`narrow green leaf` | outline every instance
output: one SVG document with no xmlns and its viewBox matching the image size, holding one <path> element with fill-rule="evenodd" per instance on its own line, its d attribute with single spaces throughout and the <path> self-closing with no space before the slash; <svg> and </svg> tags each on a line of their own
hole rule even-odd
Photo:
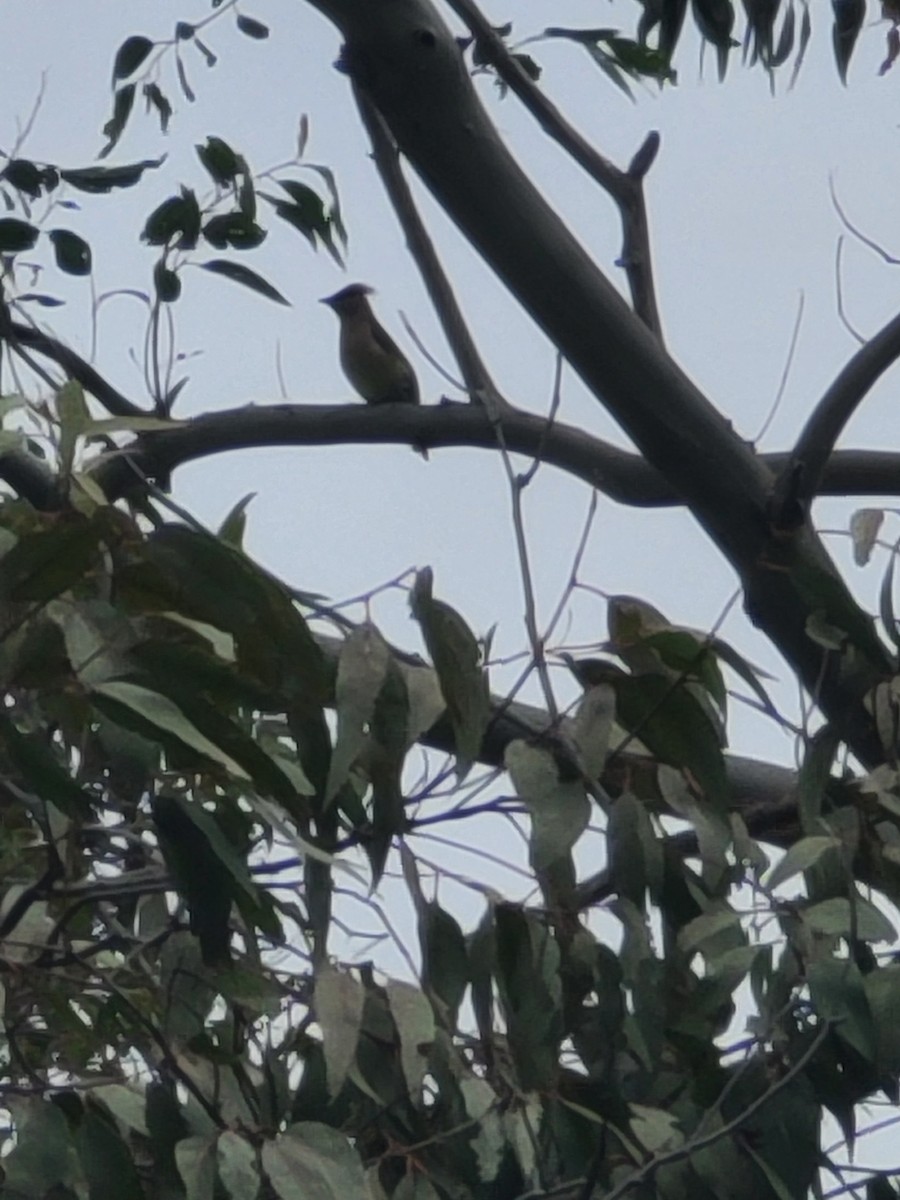
<svg viewBox="0 0 900 1200">
<path fill-rule="evenodd" d="M 350 972 L 326 965 L 317 973 L 314 991 L 314 1011 L 322 1032 L 329 1095 L 334 1099 L 340 1092 L 351 1066 L 355 1061 L 365 1002 L 365 988 Z"/>
<path fill-rule="evenodd" d="M 356 759 L 366 742 L 376 700 L 384 682 L 391 654 L 386 643 L 374 626 L 365 623 L 353 631 L 344 641 L 339 657 L 335 688 L 335 705 L 337 720 L 337 737 L 331 761 L 326 792 L 326 803 L 331 801 L 346 781 Z"/>
<path fill-rule="evenodd" d="M 215 762 L 219 763 L 235 777 L 246 781 L 249 777 L 243 768 L 201 733 L 172 701 L 159 693 L 136 684 L 119 680 L 100 682 L 93 690 L 95 696 L 105 697 L 123 706 L 160 731 L 170 734 L 185 745 Z"/>
<path fill-rule="evenodd" d="M 96 555 L 100 538 L 100 525 L 82 518 L 66 520 L 25 535 L 3 556 L 0 568 L 0 596 L 15 601 L 47 601 L 72 587 L 86 575 Z"/>
<path fill-rule="evenodd" d="M 865 0 L 832 0 L 834 19 L 832 34 L 833 45 L 836 63 L 841 81 L 846 85 L 849 63 L 860 31 L 864 23 L 866 7 Z"/>
<path fill-rule="evenodd" d="M 284 305 L 290 305 L 289 301 L 269 283 L 255 272 L 242 264 L 235 263 L 225 260 L 212 260 L 198 265 L 211 273 L 221 275 L 253 290 L 266 297 Z"/>
<path fill-rule="evenodd" d="M 186 1200 L 212 1200 L 215 1194 L 217 1155 L 217 1137 L 213 1136 L 190 1136 L 178 1141 L 173 1148 L 179 1174 L 184 1185 Z"/>
<path fill-rule="evenodd" d="M 568 858 L 572 849 L 586 828 L 590 817 L 590 803 L 583 787 L 577 783 L 561 783 L 554 759 L 548 751 L 516 739 L 506 747 L 505 762 L 517 794 L 527 806 L 532 822 L 530 849 L 532 865 L 539 875 L 560 860 Z"/>
<path fill-rule="evenodd" d="M 26 1097 L 10 1095 L 6 1102 L 11 1114 L 15 1130 L 15 1143 L 7 1156 L 3 1158 L 4 1188 L 11 1196 L 16 1194 L 29 1197 L 44 1196 L 59 1190 L 70 1180 L 72 1147 L 68 1125 L 63 1111 L 47 1098 L 35 1096 Z"/>
<path fill-rule="evenodd" d="M 771 871 L 765 881 L 766 887 L 773 889 L 785 882 L 793 876 L 809 869 L 820 859 L 823 854 L 840 848 L 840 843 L 836 838 L 819 836 L 808 836 L 793 844 Z"/>
<path fill-rule="evenodd" d="M 159 116 L 161 133 L 168 132 L 169 123 L 173 113 L 173 109 L 171 103 L 155 82 L 148 82 L 143 85 L 142 91 L 146 101 L 146 106 L 148 113 L 152 107 Z"/>
<path fill-rule="evenodd" d="M 114 189 L 132 187 L 140 181 L 145 171 L 158 168 L 165 160 L 165 155 L 157 159 L 147 159 L 136 163 L 112 167 L 93 167 L 76 169 L 60 170 L 60 179 L 80 191 L 91 194 L 99 194 L 108 193 Z"/>
<path fill-rule="evenodd" d="M 103 134 L 108 139 L 106 145 L 100 150 L 99 157 L 104 158 L 111 152 L 121 138 L 133 108 L 136 92 L 136 84 L 127 84 L 115 91 L 113 113 L 103 128 Z"/>
</svg>

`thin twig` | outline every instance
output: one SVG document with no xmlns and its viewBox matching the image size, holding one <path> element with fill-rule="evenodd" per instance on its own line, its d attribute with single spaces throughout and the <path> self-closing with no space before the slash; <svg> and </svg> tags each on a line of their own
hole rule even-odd
<svg viewBox="0 0 900 1200">
<path fill-rule="evenodd" d="M 643 181 L 658 151 L 659 135 L 655 131 L 650 133 L 634 156 L 628 170 L 623 172 L 596 150 L 567 120 L 544 94 L 511 53 L 488 20 L 471 0 L 449 0 L 450 5 L 478 41 L 481 52 L 496 70 L 498 75 L 549 135 L 609 194 L 618 206 L 623 228 L 623 248 L 620 261 L 626 273 L 636 315 L 662 342 L 662 332 L 653 279 Z"/>
<path fill-rule="evenodd" d="M 801 326 L 805 303 L 805 294 L 801 291 L 799 297 L 798 306 L 786 359 L 778 388 L 772 405 L 761 426 L 753 439 L 754 443 L 758 444 L 766 434 L 781 404 L 783 398 L 796 350 Z"/>
<path fill-rule="evenodd" d="M 505 403 L 493 383 L 472 337 L 431 238 L 420 216 L 401 168 L 397 146 L 382 117 L 364 91 L 354 82 L 353 90 L 360 114 L 372 144 L 375 164 L 404 233 L 410 251 L 415 261 L 459 368 L 470 398 L 477 403 L 489 399 L 500 405 Z"/>
<path fill-rule="evenodd" d="M 768 1103 L 804 1070 L 831 1031 L 838 1022 L 831 1018 L 825 1018 L 806 1050 L 772 1085 L 762 1093 L 734 1118 L 715 1130 L 698 1138 L 693 1138 L 669 1151 L 657 1154 L 607 1195 L 603 1200 L 617 1200 L 635 1187 L 643 1183 L 664 1166 L 680 1161 L 712 1145 L 735 1132 Z"/>
</svg>

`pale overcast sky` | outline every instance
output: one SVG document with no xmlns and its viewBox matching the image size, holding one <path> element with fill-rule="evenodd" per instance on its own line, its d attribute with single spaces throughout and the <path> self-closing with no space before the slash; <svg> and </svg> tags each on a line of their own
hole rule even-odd
<svg viewBox="0 0 900 1200">
<path fill-rule="evenodd" d="M 662 133 L 662 150 L 647 182 L 652 237 L 666 337 L 673 353 L 748 439 L 759 431 L 778 387 L 801 291 L 806 311 L 784 401 L 762 444 L 784 448 L 855 345 L 837 317 L 833 259 L 840 226 L 828 193 L 831 174 L 848 213 L 868 234 L 900 253 L 893 200 L 900 157 L 895 75 L 878 78 L 886 25 L 864 30 L 844 89 L 831 62 L 830 12 L 821 5 L 807 59 L 793 92 L 780 77 L 774 98 L 762 72 L 741 69 L 738 54 L 722 87 L 708 55 L 702 79 L 694 37 L 685 37 L 678 88 L 639 88 L 633 105 L 573 46 L 548 41 L 529 48 L 544 68 L 543 87 L 601 151 L 623 166 L 651 127 Z M 131 191 L 83 201 L 82 211 L 61 215 L 93 244 L 96 292 L 148 286 L 155 255 L 137 237 L 148 210 L 182 185 L 206 188 L 193 146 L 213 133 L 226 139 L 259 170 L 291 158 L 300 114 L 310 115 L 308 158 L 337 172 L 350 239 L 347 274 L 292 233 L 274 228 L 266 245 L 246 259 L 293 302 L 286 310 L 221 279 L 190 271 L 173 316 L 191 382 L 180 401 L 182 414 L 281 400 L 277 362 L 292 402 L 334 402 L 352 399 L 338 367 L 335 318 L 316 300 L 354 279 L 376 286 L 378 312 L 415 359 L 426 403 L 451 390 L 410 345 L 398 315 L 402 309 L 432 353 L 452 370 L 439 330 L 371 165 L 345 77 L 334 70 L 339 36 L 308 4 L 260 0 L 246 11 L 272 26 L 268 42 L 243 38 L 228 13 L 203 33 L 220 62 L 211 70 L 189 45 L 183 58 L 197 101 L 190 105 L 179 93 L 171 53 L 161 65 L 160 83 L 175 104 L 171 133 L 162 138 L 153 119 L 136 113 L 110 162 L 169 154 L 166 164 Z M 250 509 L 248 548 L 293 584 L 337 598 L 358 594 L 412 566 L 433 566 L 437 593 L 457 605 L 478 633 L 499 622 L 494 651 L 507 656 L 524 646 L 521 588 L 504 473 L 498 454 L 463 449 L 435 451 L 427 465 L 405 447 L 331 447 L 241 453 L 178 471 L 174 498 L 214 526 L 245 492 L 258 493 Z M 44 102 L 21 154 L 68 166 L 88 165 L 102 144 L 113 54 L 127 34 L 169 37 L 177 18 L 196 22 L 211 11 L 201 0 L 81 0 L 75 5 L 3 0 L 0 35 L 6 49 L 0 113 L 0 148 L 9 149 L 44 80 Z M 734 589 L 733 574 L 690 519 L 680 512 L 626 511 L 602 499 L 582 576 L 600 590 L 642 595 L 676 621 L 707 628 L 717 619 Z M 553 350 L 424 194 L 421 201 L 481 349 L 511 400 L 534 411 L 547 411 L 554 369 Z M 539 130 L 511 97 L 501 103 L 491 82 L 482 78 L 479 91 L 520 158 L 614 280 L 621 232 L 613 205 Z M 586 487 L 544 467 L 527 495 L 527 516 L 541 613 L 549 615 L 566 580 L 588 502 Z M 118 296 L 99 307 L 96 364 L 138 399 L 145 312 L 137 300 Z M 846 255 L 845 299 L 856 326 L 870 333 L 900 304 L 900 273 L 853 245 Z M 90 284 L 50 270 L 40 286 L 70 301 L 48 315 L 53 327 L 85 354 L 91 348 Z M 597 24 L 595 2 L 486 4 L 496 23 L 515 17 L 515 34 L 523 38 L 550 23 Z M 889 377 L 852 423 L 844 445 L 883 446 L 894 428 L 895 385 Z M 734 749 L 789 762 L 792 745 L 767 722 L 743 714 L 733 724 Z M 566 373 L 561 418 L 617 440 L 622 436 L 573 375 Z M 782 703 L 794 704 L 789 674 L 735 608 L 722 630 L 749 658 L 782 675 Z M 606 636 L 604 605 L 584 594 L 573 603 L 568 640 L 587 643 Z M 415 649 L 416 632 L 400 592 L 374 608 L 392 638 Z M 624 0 L 601 7 L 603 23 L 630 28 L 636 5 Z M 844 526 L 852 506 L 821 505 L 822 523 Z M 853 573 L 872 606 L 880 572 Z M 846 547 L 830 543 L 845 562 Z"/>
</svg>

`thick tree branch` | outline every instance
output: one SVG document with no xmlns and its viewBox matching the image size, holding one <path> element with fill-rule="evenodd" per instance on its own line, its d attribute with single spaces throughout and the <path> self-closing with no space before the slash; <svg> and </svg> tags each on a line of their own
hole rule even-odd
<svg viewBox="0 0 900 1200">
<path fill-rule="evenodd" d="M 116 499 L 144 475 L 153 478 L 196 460 L 225 452 L 268 446 L 308 446 L 328 444 L 418 444 L 431 449 L 450 446 L 497 449 L 497 425 L 477 406 L 447 402 L 418 408 L 410 406 L 292 405 L 251 406 L 204 415 L 130 444 L 119 456 L 104 456 L 94 472 L 109 497 Z M 622 449 L 573 427 L 510 407 L 504 410 L 500 425 L 505 444 L 511 452 L 534 456 L 578 478 L 616 502 L 633 507 L 659 508 L 681 506 L 684 502 L 660 473 L 635 452 Z M 900 496 L 900 451 L 837 451 L 828 461 L 818 494 L 822 496 Z M 39 498 L 53 496 L 53 481 L 44 468 L 35 480 L 35 494 L 27 487 L 20 492 L 42 508 Z M 785 469 L 793 457 L 788 451 L 760 455 L 761 460 L 775 475 Z M 5 457 L 0 458 L 0 475 L 20 491 Z"/>
<path fill-rule="evenodd" d="M 862 760 L 873 765 L 885 754 L 864 701 L 877 681 L 893 673 L 891 659 L 806 520 L 788 533 L 769 524 L 772 476 L 750 446 L 743 442 L 633 313 L 508 152 L 476 96 L 456 42 L 427 0 L 308 0 L 337 24 L 345 39 L 343 63 L 386 120 L 400 148 L 452 218 L 622 426 L 645 457 L 663 473 L 738 572 L 750 617 L 776 643 L 834 726 Z M 845 634 L 845 648 L 830 651 L 814 640 L 807 631 L 814 614 Z"/>
</svg>

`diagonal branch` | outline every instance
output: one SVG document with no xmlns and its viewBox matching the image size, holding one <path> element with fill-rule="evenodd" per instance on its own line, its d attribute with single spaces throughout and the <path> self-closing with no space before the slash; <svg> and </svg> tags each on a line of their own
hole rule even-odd
<svg viewBox="0 0 900 1200">
<path fill-rule="evenodd" d="M 336 23 L 346 40 L 341 59 L 357 84 L 368 92 L 402 151 L 451 218 L 564 355 L 650 463 L 664 474 L 741 578 L 748 615 L 780 649 L 836 730 L 865 764 L 882 762 L 885 752 L 865 700 L 877 682 L 893 673 L 891 658 L 806 519 L 786 532 L 769 521 L 773 479 L 763 462 L 663 349 L 654 334 L 637 318 L 508 151 L 476 95 L 457 44 L 429 0 L 401 0 L 376 5 L 362 0 L 307 0 Z M 840 649 L 826 648 L 809 634 L 814 613 L 847 635 Z"/>
<path fill-rule="evenodd" d="M 491 397 L 495 407 L 506 403 L 499 394 L 479 353 L 429 234 L 418 212 L 402 170 L 396 144 L 382 118 L 364 91 L 354 86 L 354 96 L 372 145 L 375 165 L 405 235 L 408 247 L 418 267 L 461 374 L 470 398 Z"/>
<path fill-rule="evenodd" d="M 69 378 L 75 380 L 113 416 L 128 417 L 147 416 L 147 412 L 113 387 L 99 372 L 76 353 L 51 336 L 36 328 L 11 319 L 5 306 L 0 305 L 0 339 L 13 349 L 20 348 L 32 350 L 53 362 L 62 369 Z"/>
</svg>

